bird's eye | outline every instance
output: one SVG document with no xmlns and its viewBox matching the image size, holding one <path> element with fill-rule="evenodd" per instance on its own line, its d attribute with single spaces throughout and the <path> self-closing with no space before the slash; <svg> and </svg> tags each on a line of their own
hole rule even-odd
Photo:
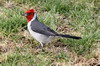
<svg viewBox="0 0 100 66">
<path fill-rule="evenodd" d="M 27 13 L 27 15 L 33 14 L 31 13 Z"/>
</svg>

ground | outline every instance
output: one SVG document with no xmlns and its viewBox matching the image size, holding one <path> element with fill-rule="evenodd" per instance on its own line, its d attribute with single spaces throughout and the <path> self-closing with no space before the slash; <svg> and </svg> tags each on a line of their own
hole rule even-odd
<svg viewBox="0 0 100 66">
<path fill-rule="evenodd" d="M 0 44 L 0 66 L 99 66 L 100 64 L 100 1 L 98 0 L 29 0 L 31 1 L 27 0 L 0 0 Z M 24 17 L 20 15 L 29 9 L 33 9 L 31 8 L 35 9 L 36 13 L 38 14 L 39 20 L 43 23 L 47 25 L 57 32 L 60 33 L 64 34 L 68 34 L 82 37 L 82 39 L 78 40 L 62 38 L 57 38 L 50 43 L 45 45 L 45 47 L 41 49 L 37 48 L 38 45 L 39 47 L 39 43 L 31 37 L 27 30 L 27 21 L 25 17 Z"/>
</svg>

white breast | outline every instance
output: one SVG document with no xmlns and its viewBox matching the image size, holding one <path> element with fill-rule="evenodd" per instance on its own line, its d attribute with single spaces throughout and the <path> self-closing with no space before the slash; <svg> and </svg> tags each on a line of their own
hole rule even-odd
<svg viewBox="0 0 100 66">
<path fill-rule="evenodd" d="M 41 43 L 48 43 L 55 37 L 51 36 L 46 36 L 42 34 L 34 32 L 31 28 L 30 23 L 31 25 L 31 21 L 30 21 L 27 26 L 28 26 L 28 29 L 30 33 L 32 36 L 33 37 L 38 41 Z"/>
</svg>

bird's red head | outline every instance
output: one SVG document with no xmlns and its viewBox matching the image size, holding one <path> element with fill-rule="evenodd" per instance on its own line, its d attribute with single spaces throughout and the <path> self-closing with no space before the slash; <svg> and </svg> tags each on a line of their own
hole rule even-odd
<svg viewBox="0 0 100 66">
<path fill-rule="evenodd" d="M 35 14 L 34 9 L 31 9 L 27 11 L 23 14 L 21 15 L 26 16 L 27 19 L 29 23 L 34 16 L 34 12 Z"/>
</svg>

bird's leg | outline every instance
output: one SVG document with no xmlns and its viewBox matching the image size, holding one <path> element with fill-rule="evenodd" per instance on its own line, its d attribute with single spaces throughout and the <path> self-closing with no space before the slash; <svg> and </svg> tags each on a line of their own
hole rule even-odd
<svg viewBox="0 0 100 66">
<path fill-rule="evenodd" d="M 39 48 L 43 48 L 44 46 L 43 47 L 44 43 L 40 42 L 40 45 L 36 47 Z"/>
<path fill-rule="evenodd" d="M 43 48 L 44 43 L 40 42 L 40 47 Z"/>
</svg>

